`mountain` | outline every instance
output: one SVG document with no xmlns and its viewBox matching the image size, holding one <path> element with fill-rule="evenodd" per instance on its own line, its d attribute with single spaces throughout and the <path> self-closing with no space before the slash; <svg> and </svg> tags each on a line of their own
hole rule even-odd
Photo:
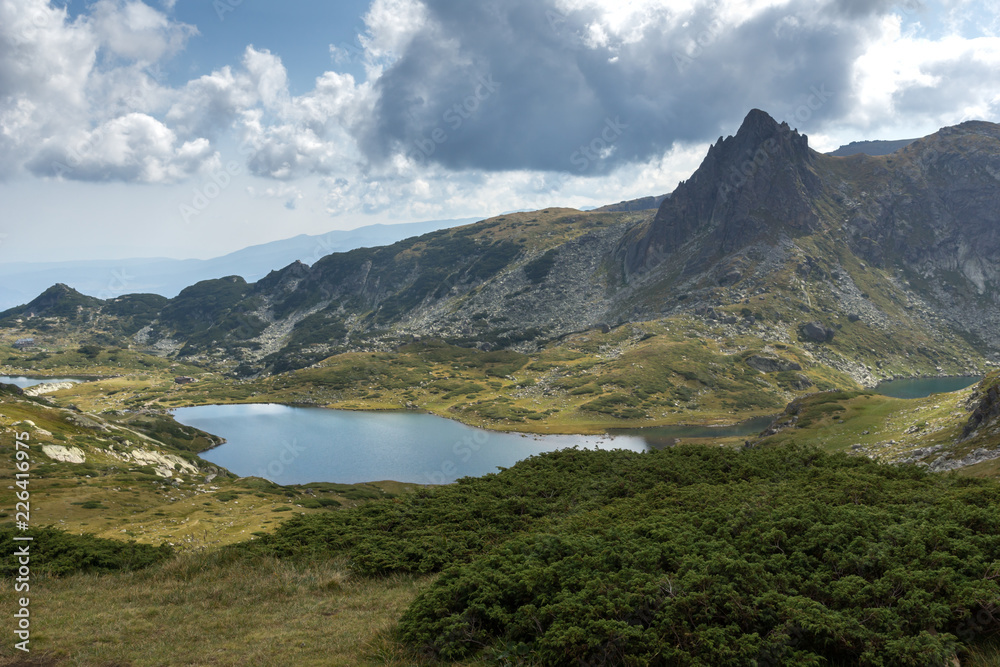
<svg viewBox="0 0 1000 667">
<path fill-rule="evenodd" d="M 131 337 L 131 343 L 168 354 L 238 366 L 239 374 L 273 373 L 304 367 L 341 352 L 392 350 L 417 338 L 434 337 L 458 346 L 533 351 L 584 330 L 605 330 L 655 320 L 714 346 L 721 358 L 747 348 L 740 340 L 764 342 L 764 369 L 793 367 L 775 351 L 783 349 L 870 386 L 885 377 L 920 373 L 978 371 L 1000 348 L 1000 125 L 970 121 L 924 138 L 891 155 L 836 157 L 810 150 L 807 137 L 753 109 L 735 135 L 717 140 L 696 172 L 654 210 L 628 212 L 557 209 L 510 214 L 377 247 L 327 255 L 310 266 L 297 261 L 252 283 L 236 276 L 200 282 L 180 292 L 153 315 L 141 315 L 139 304 L 113 299 L 96 306 L 78 304 L 89 326 Z M 0 314 L 0 324 L 28 326 L 34 303 Z"/>
<path fill-rule="evenodd" d="M 664 200 L 671 196 L 668 194 L 657 196 L 650 196 L 632 200 L 623 201 L 616 204 L 606 205 L 593 210 L 600 212 L 625 212 L 640 211 L 654 209 L 658 209 Z"/>
<path fill-rule="evenodd" d="M 334 231 L 321 235 L 304 235 L 250 247 L 216 258 L 205 260 L 180 260 L 161 258 L 145 258 L 37 263 L 17 262 L 0 265 L 0 309 L 7 309 L 27 302 L 51 285 L 62 282 L 85 294 L 106 299 L 129 293 L 153 293 L 171 298 L 193 282 L 236 274 L 253 283 L 276 267 L 285 266 L 297 260 L 310 264 L 332 252 L 342 252 L 355 248 L 385 245 L 407 237 L 475 221 L 477 218 L 387 225 L 377 224 L 346 231 Z"/>
<path fill-rule="evenodd" d="M 873 156 L 882 156 L 890 154 L 902 149 L 918 140 L 916 139 L 905 139 L 901 140 L 894 140 L 856 141 L 842 146 L 836 150 L 826 154 L 839 157 L 845 157 L 861 153 Z"/>
</svg>

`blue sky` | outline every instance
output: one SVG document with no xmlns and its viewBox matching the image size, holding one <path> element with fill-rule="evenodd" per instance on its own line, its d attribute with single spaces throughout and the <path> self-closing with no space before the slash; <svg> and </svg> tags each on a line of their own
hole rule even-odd
<svg viewBox="0 0 1000 667">
<path fill-rule="evenodd" d="M 0 12 L 0 262 L 151 256 L 209 257 L 270 240 L 371 224 L 493 215 L 506 211 L 559 205 L 585 207 L 669 191 L 696 168 L 711 141 L 735 131 L 750 108 L 761 108 L 807 133 L 814 148 L 827 151 L 851 140 L 916 137 L 968 119 L 1000 120 L 1000 1 L 842 0 L 401 0 L 264 2 L 252 0 L 105 0 L 53 3 L 37 0 L 2 0 Z"/>
</svg>

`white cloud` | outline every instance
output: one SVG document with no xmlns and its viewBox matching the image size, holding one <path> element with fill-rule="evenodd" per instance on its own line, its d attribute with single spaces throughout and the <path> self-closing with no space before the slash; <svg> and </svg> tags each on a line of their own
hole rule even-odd
<svg viewBox="0 0 1000 667">
<path fill-rule="evenodd" d="M 97 40 L 84 21 L 67 22 L 66 10 L 52 8 L 44 0 L 23 0 L 19 2 L 5 0 L 0 6 L 0 88 L 8 95 L 26 92 L 38 97 L 64 98 L 78 104 L 82 103 L 87 76 L 93 65 L 96 55 Z"/>
<path fill-rule="evenodd" d="M 92 131 L 78 133 L 69 137 L 46 141 L 39 151 L 28 163 L 28 168 L 37 175 L 67 178 L 75 180 L 103 181 L 116 180 L 147 183 L 169 183 L 181 180 L 204 169 L 219 168 L 219 159 L 206 139 L 201 138 L 183 142 L 179 141 L 175 133 L 156 119 L 142 113 L 132 113 L 109 120 Z"/>
<path fill-rule="evenodd" d="M 212 136 L 220 129 L 231 125 L 241 111 L 254 105 L 257 99 L 256 91 L 252 87 L 249 77 L 241 73 L 234 73 L 230 66 L 221 69 L 188 82 L 185 87 L 177 92 L 165 116 L 167 122 L 171 123 L 181 135 L 187 137 Z"/>
<path fill-rule="evenodd" d="M 349 214 L 384 214 L 400 220 L 410 220 L 497 214 L 507 210 L 543 208 L 553 206 L 592 207 L 671 191 L 678 182 L 689 177 L 704 157 L 708 144 L 678 145 L 664 155 L 644 163 L 624 166 L 605 176 L 593 177 L 526 170 L 491 172 L 473 170 L 457 173 L 435 165 L 420 168 L 401 159 L 386 167 L 368 172 L 362 178 L 334 177 L 322 179 L 319 185 L 325 193 L 325 208 L 329 214 L 337 216 Z"/>
<path fill-rule="evenodd" d="M 358 85 L 351 75 L 328 72 L 317 78 L 314 90 L 297 97 L 289 96 L 286 71 L 280 61 L 266 52 L 259 52 L 248 48 L 244 63 L 261 104 L 259 108 L 244 108 L 240 114 L 239 125 L 252 173 L 262 176 L 285 180 L 313 173 L 327 175 L 340 171 L 357 169 L 362 159 L 356 141 L 371 114 L 374 99 L 371 86 L 367 84 Z"/>
<path fill-rule="evenodd" d="M 903 32 L 900 17 L 890 16 L 883 19 L 881 34 L 855 63 L 855 92 L 859 103 L 843 122 L 847 125 L 871 131 L 888 131 L 904 117 L 911 125 L 921 125 L 926 132 L 972 118 L 999 120 L 994 116 L 1000 93 L 994 73 L 1000 70 L 1000 36 L 968 38 L 957 34 L 950 34 L 938 39 L 928 39 L 915 30 Z"/>
<path fill-rule="evenodd" d="M 209 166 L 216 157 L 205 139 L 178 140 L 175 133 L 151 115 L 163 104 L 170 92 L 155 82 L 143 68 L 178 51 L 193 32 L 192 27 L 172 21 L 160 12 L 138 1 L 99 0 L 88 13 L 71 20 L 64 9 L 55 9 L 42 0 L 3 0 L 0 4 L 0 140 L 4 160 L 1 175 L 14 176 L 23 166 L 38 175 L 59 175 L 73 179 L 137 180 L 143 182 L 171 182 Z"/>
<path fill-rule="evenodd" d="M 377 78 L 385 68 L 393 63 L 405 50 L 415 37 L 427 29 L 429 20 L 426 8 L 419 0 L 374 0 L 363 18 L 368 32 L 358 37 L 364 49 L 369 79 Z"/>
<path fill-rule="evenodd" d="M 182 49 L 190 36 L 198 31 L 192 26 L 171 21 L 166 15 L 137 0 L 99 0 L 92 6 L 90 22 L 97 37 L 109 53 L 122 58 L 150 63 L 155 62 Z"/>
</svg>

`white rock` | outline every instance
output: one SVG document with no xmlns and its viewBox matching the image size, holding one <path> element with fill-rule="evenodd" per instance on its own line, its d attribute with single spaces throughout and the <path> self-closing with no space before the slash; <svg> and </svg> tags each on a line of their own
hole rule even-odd
<svg viewBox="0 0 1000 667">
<path fill-rule="evenodd" d="M 75 383 L 71 382 L 62 382 L 58 383 L 39 384 L 28 388 L 24 390 L 24 394 L 30 396 L 35 396 L 50 393 L 64 389 L 72 388 Z"/>
<path fill-rule="evenodd" d="M 84 463 L 86 459 L 85 453 L 80 449 L 76 447 L 67 447 L 59 445 L 43 445 L 42 450 L 45 455 L 56 461 L 72 463 Z"/>
</svg>

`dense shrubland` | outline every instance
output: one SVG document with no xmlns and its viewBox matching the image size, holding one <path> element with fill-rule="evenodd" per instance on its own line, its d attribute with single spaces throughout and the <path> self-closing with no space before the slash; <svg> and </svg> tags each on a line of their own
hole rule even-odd
<svg viewBox="0 0 1000 667">
<path fill-rule="evenodd" d="M 413 603 L 400 622 L 400 638 L 424 655 L 448 660 L 477 656 L 542 664 L 745 665 L 790 664 L 943 665 L 967 646 L 997 633 L 1000 607 L 1000 489 L 995 482 L 930 475 L 914 467 L 892 467 L 792 446 L 739 453 L 700 447 L 682 447 L 653 453 L 565 451 L 533 458 L 501 473 L 337 513 L 296 517 L 274 534 L 234 548 L 247 555 L 310 558 L 346 557 L 354 572 L 371 577 L 400 572 L 443 572 L 436 582 Z"/>
</svg>

